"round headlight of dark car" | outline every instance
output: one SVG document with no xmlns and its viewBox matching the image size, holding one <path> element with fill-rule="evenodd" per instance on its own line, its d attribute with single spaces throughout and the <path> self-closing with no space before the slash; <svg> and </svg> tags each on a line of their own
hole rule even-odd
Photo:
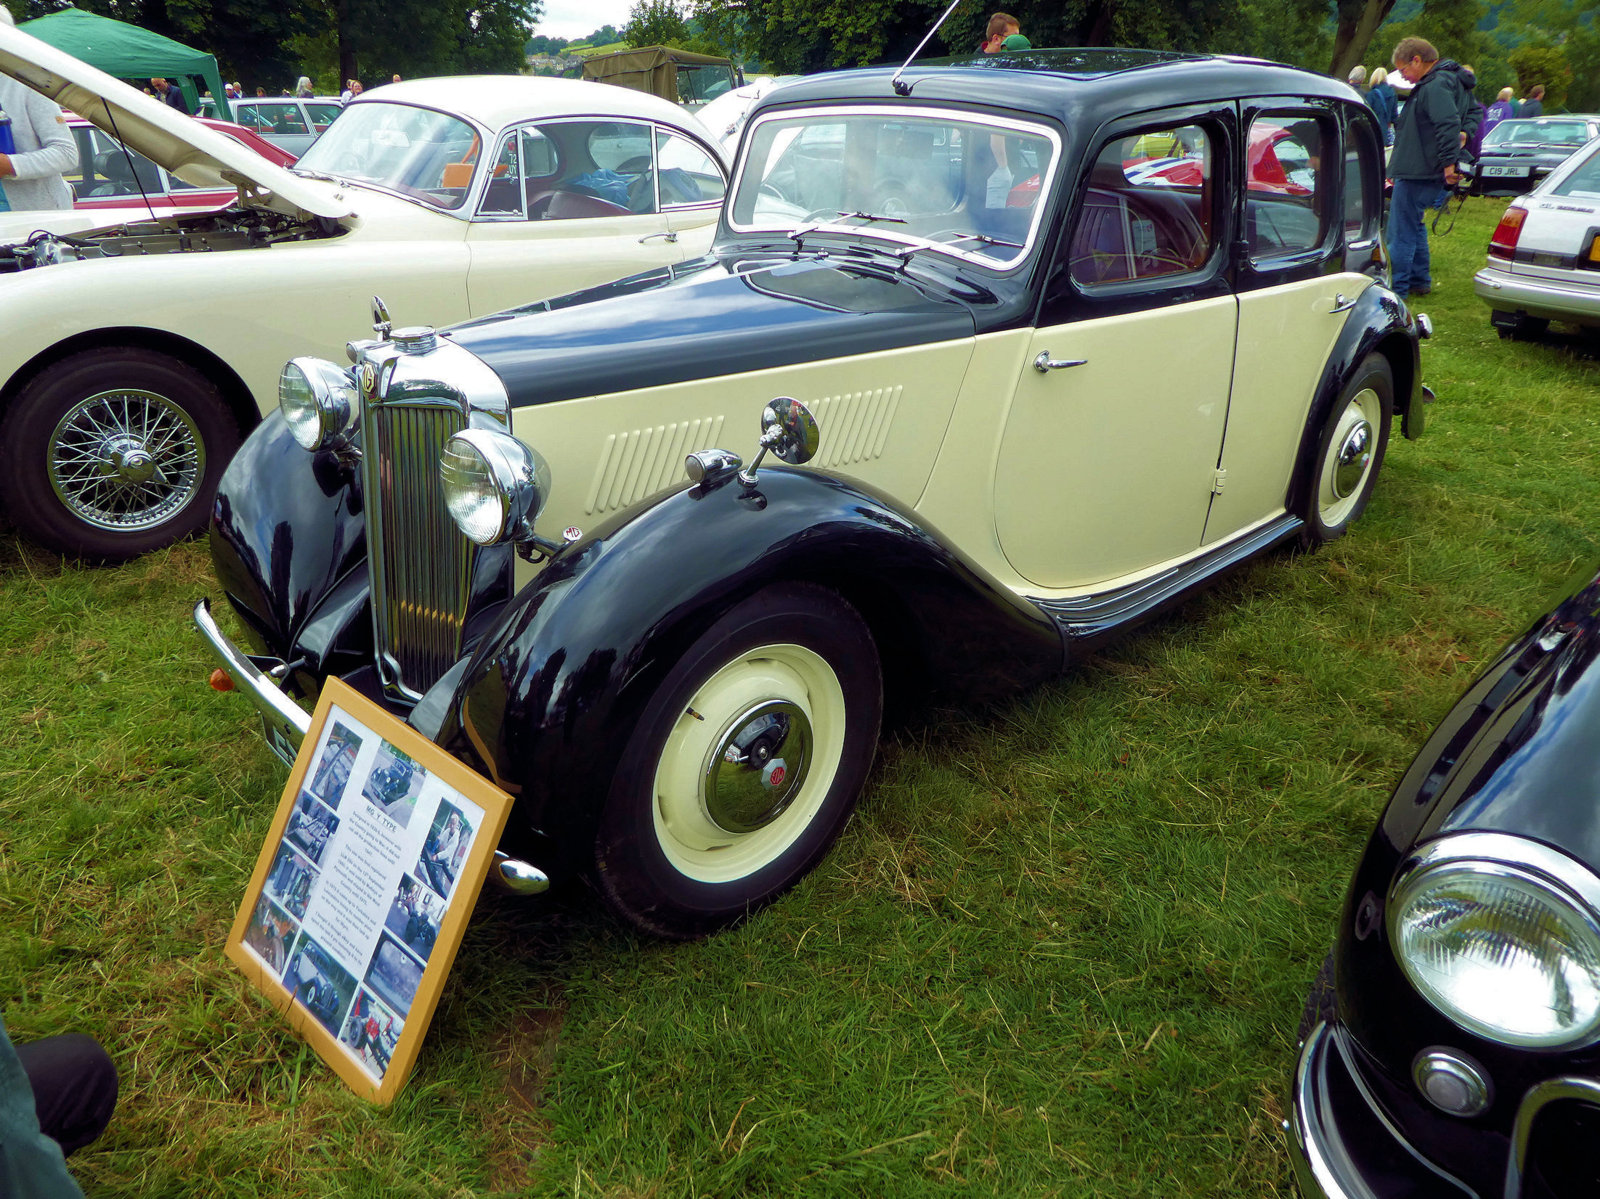
<svg viewBox="0 0 1600 1199">
<path fill-rule="evenodd" d="M 347 372 L 332 362 L 308 357 L 292 359 L 281 369 L 279 384 L 279 405 L 292 436 L 305 449 L 335 448 L 347 442 L 354 415 L 358 410 L 358 394 L 355 384 Z"/>
<path fill-rule="evenodd" d="M 451 437 L 444 447 L 440 461 L 441 480 L 447 508 L 463 534 L 477 544 L 488 545 L 531 538 L 533 525 L 550 491 L 550 469 L 539 454 L 508 434 L 482 429 L 471 429 Z"/>
<path fill-rule="evenodd" d="M 1590 1042 L 1600 1036 L 1600 923 L 1591 901 L 1561 881 L 1561 875 L 1587 871 L 1546 847 L 1523 842 L 1536 864 L 1507 861 L 1505 857 L 1441 856 L 1422 862 L 1401 879 L 1391 901 L 1389 921 L 1395 955 L 1411 984 L 1437 1009 L 1466 1030 L 1493 1041 L 1530 1048 L 1566 1047 Z M 1547 857 L 1561 864 L 1556 877 L 1537 868 L 1537 860 Z M 1516 838 L 1495 835 L 1494 842 L 1518 842 Z"/>
</svg>

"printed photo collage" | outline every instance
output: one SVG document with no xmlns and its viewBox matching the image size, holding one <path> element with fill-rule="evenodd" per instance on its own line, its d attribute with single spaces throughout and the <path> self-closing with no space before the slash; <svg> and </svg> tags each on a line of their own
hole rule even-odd
<svg viewBox="0 0 1600 1199">
<path fill-rule="evenodd" d="M 244 936 L 244 944 L 374 1081 L 381 1082 L 405 1025 L 475 835 L 483 820 L 483 810 L 435 777 L 411 757 L 335 707 L 298 796 Z"/>
</svg>

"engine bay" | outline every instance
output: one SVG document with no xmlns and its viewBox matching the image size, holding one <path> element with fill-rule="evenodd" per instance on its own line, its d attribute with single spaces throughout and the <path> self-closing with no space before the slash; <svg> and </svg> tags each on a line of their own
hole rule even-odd
<svg viewBox="0 0 1600 1199">
<path fill-rule="evenodd" d="M 206 253 L 267 248 L 279 242 L 313 240 L 340 235 L 343 231 L 337 221 L 318 217 L 304 220 L 263 209 L 235 207 L 218 212 L 125 223 L 89 233 L 73 235 L 38 231 L 26 240 L 0 246 L 0 273 L 28 270 L 59 263 L 91 259 L 181 253 Z"/>
</svg>

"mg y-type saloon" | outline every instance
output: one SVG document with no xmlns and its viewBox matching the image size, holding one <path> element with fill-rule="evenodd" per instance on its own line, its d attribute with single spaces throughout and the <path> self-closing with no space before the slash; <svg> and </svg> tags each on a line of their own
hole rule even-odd
<svg viewBox="0 0 1600 1199">
<path fill-rule="evenodd" d="M 732 921 L 785 889 L 816 863 L 845 823 L 868 775 L 886 697 L 989 694 L 1041 678 L 1240 561 L 1286 541 L 1337 538 L 1365 507 L 1394 427 L 1418 436 L 1425 414 L 1417 341 L 1426 325 L 1387 290 L 1379 232 L 1383 158 L 1378 130 L 1355 92 L 1316 75 L 1266 63 L 1087 49 L 801 79 L 764 99 L 747 126 L 710 256 L 444 330 L 389 327 L 348 347 L 352 365 L 300 357 L 283 369 L 280 410 L 249 439 L 221 482 L 212 534 L 218 576 L 253 652 L 235 648 L 200 605 L 196 617 L 237 687 L 255 700 L 280 751 L 293 753 L 308 722 L 301 706 L 331 674 L 347 680 L 515 795 L 501 875 L 533 886 L 554 873 L 586 872 L 625 916 L 665 935 L 695 935 Z M 1293 180 L 1251 173 L 1246 147 L 1270 143 Z"/>
</svg>

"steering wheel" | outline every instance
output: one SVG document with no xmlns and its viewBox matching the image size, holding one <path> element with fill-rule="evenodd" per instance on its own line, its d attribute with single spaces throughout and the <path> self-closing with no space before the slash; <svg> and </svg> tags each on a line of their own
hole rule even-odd
<svg viewBox="0 0 1600 1199">
<path fill-rule="evenodd" d="M 774 199 L 786 205 L 793 205 L 792 201 L 778 184 L 770 182 L 763 182 L 758 189 L 758 195 Z"/>
</svg>

